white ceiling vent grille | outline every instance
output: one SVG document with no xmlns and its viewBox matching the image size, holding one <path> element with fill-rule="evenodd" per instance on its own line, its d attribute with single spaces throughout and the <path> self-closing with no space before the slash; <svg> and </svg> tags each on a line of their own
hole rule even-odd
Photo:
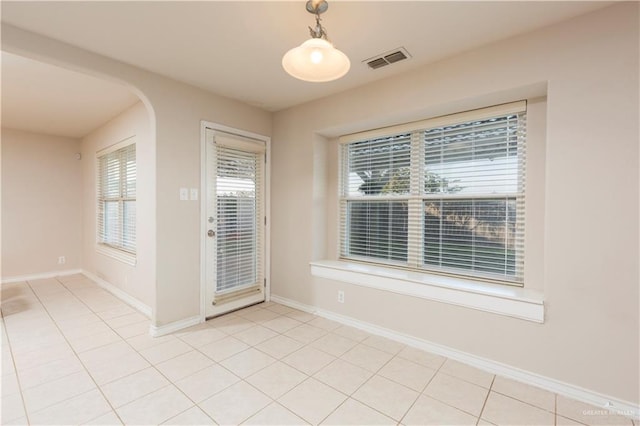
<svg viewBox="0 0 640 426">
<path fill-rule="evenodd" d="M 365 60 L 362 62 L 372 69 L 377 69 L 412 57 L 404 47 L 401 47 L 384 53 Z"/>
</svg>

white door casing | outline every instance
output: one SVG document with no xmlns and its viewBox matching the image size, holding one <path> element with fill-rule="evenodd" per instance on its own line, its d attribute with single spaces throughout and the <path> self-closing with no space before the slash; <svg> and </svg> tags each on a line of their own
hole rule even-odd
<svg viewBox="0 0 640 426">
<path fill-rule="evenodd" d="M 268 276 L 269 270 L 267 213 L 268 209 L 268 158 L 269 138 L 210 123 L 203 122 L 203 180 L 202 203 L 201 310 L 201 319 L 220 315 L 268 299 Z"/>
</svg>

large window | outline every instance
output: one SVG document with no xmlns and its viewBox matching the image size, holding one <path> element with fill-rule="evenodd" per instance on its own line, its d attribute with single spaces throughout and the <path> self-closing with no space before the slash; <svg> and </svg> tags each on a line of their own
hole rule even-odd
<svg viewBox="0 0 640 426">
<path fill-rule="evenodd" d="M 526 102 L 519 102 L 348 136 L 341 138 L 341 223 L 340 254 L 343 259 L 357 260 L 388 265 L 518 284 L 523 283 L 524 265 L 525 138 Z"/>
<path fill-rule="evenodd" d="M 97 177 L 97 195 L 98 199 L 97 212 L 97 239 L 100 246 L 120 251 L 130 255 L 135 255 L 136 249 L 136 154 L 135 143 L 128 142 L 127 146 L 122 146 L 122 143 L 111 149 L 98 153 L 97 166 L 98 170 Z"/>
</svg>

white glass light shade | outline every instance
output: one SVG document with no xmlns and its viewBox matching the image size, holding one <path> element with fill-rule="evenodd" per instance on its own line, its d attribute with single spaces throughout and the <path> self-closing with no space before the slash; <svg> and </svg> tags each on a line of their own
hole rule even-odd
<svg viewBox="0 0 640 426">
<path fill-rule="evenodd" d="M 313 38 L 306 41 L 299 46 L 288 51 L 284 56 L 282 60 L 282 65 L 286 72 L 298 79 L 311 82 L 325 82 L 337 79 L 345 75 L 350 70 L 350 62 L 347 56 L 339 50 L 334 48 L 332 44 L 326 40 L 319 38 Z"/>
</svg>

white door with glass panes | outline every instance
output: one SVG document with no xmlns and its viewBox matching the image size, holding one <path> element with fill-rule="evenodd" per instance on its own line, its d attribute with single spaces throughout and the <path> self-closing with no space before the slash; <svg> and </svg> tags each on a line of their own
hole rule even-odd
<svg viewBox="0 0 640 426">
<path fill-rule="evenodd" d="M 206 317 L 212 317 L 265 300 L 265 203 L 266 141 L 206 128 L 206 135 L 206 231 L 205 240 Z"/>
</svg>

